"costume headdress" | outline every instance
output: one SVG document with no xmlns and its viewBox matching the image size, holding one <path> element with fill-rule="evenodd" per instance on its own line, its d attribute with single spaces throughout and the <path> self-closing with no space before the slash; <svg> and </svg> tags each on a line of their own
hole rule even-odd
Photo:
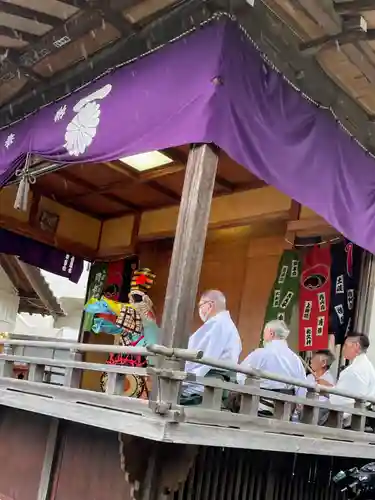
<svg viewBox="0 0 375 500">
<path fill-rule="evenodd" d="M 131 292 L 138 290 L 146 293 L 151 287 L 154 283 L 156 275 L 152 273 L 150 269 L 146 268 L 142 268 L 135 271 L 132 278 L 131 285 Z"/>
</svg>

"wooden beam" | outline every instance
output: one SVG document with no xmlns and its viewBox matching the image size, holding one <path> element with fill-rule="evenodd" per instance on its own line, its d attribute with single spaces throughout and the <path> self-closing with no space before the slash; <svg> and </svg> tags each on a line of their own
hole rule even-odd
<svg viewBox="0 0 375 500">
<path fill-rule="evenodd" d="M 317 216 L 318 217 L 297 220 L 289 221 L 287 224 L 287 231 L 298 232 L 307 232 L 317 234 L 321 234 L 322 230 L 326 234 L 328 230 L 333 234 L 338 231 L 331 226 L 321 217 Z"/>
<path fill-rule="evenodd" d="M 35 21 L 37 23 L 48 25 L 55 28 L 58 24 L 62 24 L 63 22 L 61 19 L 53 15 L 48 14 L 25 7 L 12 3 L 2 0 L 0 0 L 0 12 L 19 17 Z"/>
<path fill-rule="evenodd" d="M 78 39 L 93 29 L 100 27 L 102 24 L 102 17 L 100 13 L 96 11 L 88 12 L 80 12 L 76 15 L 71 17 L 65 22 L 51 30 L 41 37 L 33 37 L 31 46 L 25 50 L 21 51 L 13 61 L 17 66 L 20 65 L 26 68 L 31 68 L 49 55 L 56 52 L 73 40 Z M 0 70 L 0 78 L 10 70 L 5 58 Z M 28 40 L 24 37 L 24 41 Z"/>
<path fill-rule="evenodd" d="M 32 188 L 31 187 L 32 198 L 30 206 L 29 217 L 28 222 L 29 220 L 29 224 L 33 227 L 37 226 L 38 221 L 37 221 L 39 210 L 39 206 L 41 198 L 41 194 Z"/>
<path fill-rule="evenodd" d="M 111 195 L 103 193 L 93 184 L 84 180 L 65 170 L 55 171 L 55 174 L 73 183 L 86 189 L 87 191 L 86 193 L 71 197 L 61 201 L 62 204 L 69 203 L 74 199 L 78 199 L 90 195 L 99 195 L 108 200 L 113 201 L 121 205 L 128 210 L 133 212 L 137 212 L 141 210 L 141 207 L 137 205 L 127 201 L 118 196 L 111 194 Z"/>
<path fill-rule="evenodd" d="M 163 344 L 169 347 L 187 347 L 188 334 L 194 309 L 204 250 L 218 161 L 217 152 L 210 146 L 205 144 L 191 147 L 187 165 L 184 185 L 178 219 L 169 274 L 162 320 Z"/>
<path fill-rule="evenodd" d="M 216 184 L 229 194 L 235 190 L 235 185 L 229 181 L 223 178 L 222 176 L 218 175 L 216 177 Z"/>
<path fill-rule="evenodd" d="M 37 42 L 39 39 L 39 37 L 33 34 L 26 32 L 18 30 L 13 29 L 6 26 L 0 26 L 0 35 L 13 39 L 19 40 L 31 44 Z"/>
<path fill-rule="evenodd" d="M 41 473 L 37 497 L 37 500 L 48 500 L 49 497 L 50 487 L 54 478 L 53 477 L 53 465 L 56 453 L 58 440 L 59 419 L 55 418 L 49 418 L 49 429 L 47 438 L 45 451 Z"/>
<path fill-rule="evenodd" d="M 0 227 L 21 235 L 26 236 L 40 242 L 71 254 L 76 255 L 90 261 L 95 259 L 95 254 L 91 248 L 84 244 L 67 239 L 58 235 L 52 235 L 37 227 L 31 227 L 28 222 L 24 222 L 3 214 L 0 214 Z"/>
<path fill-rule="evenodd" d="M 294 200 L 291 201 L 291 206 L 289 212 L 289 221 L 299 221 L 301 212 L 301 204 Z M 296 235 L 296 231 L 292 230 L 288 230 L 288 227 L 287 230 L 285 234 L 285 247 L 288 248 L 293 248 L 294 246 Z"/>
<path fill-rule="evenodd" d="M 78 206 L 68 201 L 64 198 L 58 196 L 37 185 L 33 187 L 33 192 L 35 196 L 43 197 L 47 199 L 51 200 L 61 205 L 76 211 L 77 212 L 87 215 L 93 218 L 101 220 L 97 213 L 94 213 L 88 209 L 84 207 Z M 38 221 L 34 218 L 38 214 L 35 211 L 36 207 L 32 206 L 30 210 L 30 215 L 29 222 L 31 217 L 33 217 L 34 222 L 34 226 L 38 225 Z M 34 212 L 32 216 L 31 210 L 32 208 Z"/>
<path fill-rule="evenodd" d="M 315 39 L 304 42 L 299 45 L 301 52 L 314 53 L 325 45 L 335 43 L 345 44 L 355 42 L 361 40 L 367 40 L 372 41 L 375 37 L 375 29 L 367 29 L 367 23 L 361 15 L 356 15 L 356 17 L 350 16 L 350 18 L 343 21 L 343 29 L 341 32 L 322 36 Z"/>
<path fill-rule="evenodd" d="M 333 0 L 334 7 L 335 11 L 339 14 L 346 14 L 362 12 L 375 10 L 375 0 L 361 0 L 345 1 Z"/>
<path fill-rule="evenodd" d="M 109 0 L 105 0 L 99 4 L 98 9 L 101 13 L 104 19 L 108 22 L 114 27 L 124 36 L 128 36 L 135 32 L 137 27 L 127 20 L 122 14 L 122 12 L 117 12 L 111 9 Z"/>
<path fill-rule="evenodd" d="M 174 201 L 179 203 L 180 201 L 180 197 L 176 192 L 171 189 L 161 185 L 156 181 L 148 181 L 147 185 L 156 191 L 160 193 Z"/>
</svg>

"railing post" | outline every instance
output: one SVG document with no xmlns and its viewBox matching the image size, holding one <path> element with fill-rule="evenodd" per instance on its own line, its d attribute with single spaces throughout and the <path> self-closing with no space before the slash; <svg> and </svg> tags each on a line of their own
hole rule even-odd
<svg viewBox="0 0 375 500">
<path fill-rule="evenodd" d="M 44 365 L 36 364 L 33 363 L 29 365 L 28 376 L 28 380 L 34 382 L 43 382 L 44 380 L 45 367 Z"/>
<path fill-rule="evenodd" d="M 155 368 L 149 368 L 149 372 L 152 380 L 152 390 L 149 405 L 156 413 L 163 414 L 165 413 L 174 406 L 178 404 L 181 385 L 181 381 L 171 378 L 172 372 L 180 371 L 180 361 L 172 358 L 168 358 L 158 357 L 157 363 Z"/>
<path fill-rule="evenodd" d="M 240 402 L 240 408 L 239 413 L 253 416 L 257 416 L 259 407 L 260 395 L 242 394 Z M 245 386 L 258 389 L 260 388 L 260 379 L 256 377 L 252 376 L 247 376 L 245 382 Z"/>
<path fill-rule="evenodd" d="M 65 369 L 64 386 L 74 388 L 79 388 L 81 379 L 81 370 L 74 368 L 69 368 L 69 367 Z M 70 354 L 69 360 L 73 361 L 82 361 L 82 354 L 76 350 L 71 349 Z"/>
<path fill-rule="evenodd" d="M 351 429 L 357 431 L 364 432 L 366 423 L 366 416 L 364 415 L 355 415 L 353 414 L 351 418 Z M 361 400 L 355 400 L 354 408 L 362 411 L 366 409 L 365 401 Z"/>
<path fill-rule="evenodd" d="M 302 412 L 302 416 L 301 421 L 304 423 L 314 425 L 318 425 L 320 408 L 317 406 L 303 406 Z M 308 389 L 306 396 L 308 400 L 319 401 L 320 393 L 315 390 Z"/>
<path fill-rule="evenodd" d="M 216 410 L 220 410 L 222 405 L 223 395 L 223 389 L 218 387 L 213 387 L 205 386 L 204 389 L 202 403 L 202 407 L 207 409 Z"/>
<path fill-rule="evenodd" d="M 13 361 L 8 361 L 5 359 L 1 359 L 0 362 L 0 377 L 10 377 L 10 379 L 13 375 L 13 369 L 14 365 Z M 13 351 L 12 346 L 8 344 L 4 344 L 3 350 L 3 354 L 6 355 L 12 355 Z"/>
<path fill-rule="evenodd" d="M 106 394 L 111 395 L 120 395 L 124 393 L 125 375 L 120 373 L 115 373 L 111 372 L 113 373 L 107 373 Z"/>
</svg>

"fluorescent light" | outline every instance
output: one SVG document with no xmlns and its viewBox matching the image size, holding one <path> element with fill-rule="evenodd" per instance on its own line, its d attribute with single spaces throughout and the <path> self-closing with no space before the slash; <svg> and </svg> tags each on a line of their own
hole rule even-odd
<svg viewBox="0 0 375 500">
<path fill-rule="evenodd" d="M 120 161 L 141 172 L 164 166 L 174 162 L 174 161 L 164 154 L 159 151 L 154 151 L 131 156 L 122 158 L 120 158 Z"/>
</svg>

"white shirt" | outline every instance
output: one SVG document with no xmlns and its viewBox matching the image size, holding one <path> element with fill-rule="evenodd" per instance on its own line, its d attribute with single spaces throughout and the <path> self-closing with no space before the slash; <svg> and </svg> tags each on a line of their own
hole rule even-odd
<svg viewBox="0 0 375 500">
<path fill-rule="evenodd" d="M 333 386 L 335 385 L 335 381 L 334 378 L 329 370 L 328 370 L 320 377 L 319 378 L 324 380 Z M 317 382 L 313 374 L 309 373 L 311 374 L 307 375 L 307 382 L 315 385 L 317 384 Z M 325 394 L 321 394 L 319 397 L 320 402 L 321 401 L 326 401 L 329 399 L 329 395 Z"/>
<path fill-rule="evenodd" d="M 375 369 L 365 353 L 362 353 L 355 358 L 351 365 L 343 370 L 335 387 L 336 389 L 350 392 L 359 396 L 362 396 L 375 398 Z M 336 395 L 330 395 L 330 403 L 338 405 L 354 406 L 354 399 Z"/>
<path fill-rule="evenodd" d="M 195 350 L 202 350 L 205 357 L 210 357 L 224 361 L 228 361 L 238 363 L 239 356 L 242 350 L 242 343 L 237 329 L 228 311 L 223 311 L 208 320 L 190 337 L 188 344 L 188 349 Z M 197 376 L 203 377 L 209 372 L 212 367 L 188 361 L 185 366 L 185 372 L 193 373 Z"/>
<path fill-rule="evenodd" d="M 250 353 L 247 357 L 241 364 L 242 367 L 257 369 L 282 376 L 286 377 L 290 377 L 301 380 L 301 382 L 306 382 L 306 376 L 305 369 L 300 359 L 288 346 L 286 340 L 274 340 L 266 344 L 264 348 L 259 348 Z M 294 387 L 277 381 L 262 379 L 259 387 L 265 389 L 290 389 Z M 246 379 L 245 374 L 237 373 L 237 382 L 243 385 Z M 304 388 L 295 387 L 297 395 L 304 397 L 307 390 Z"/>
</svg>

